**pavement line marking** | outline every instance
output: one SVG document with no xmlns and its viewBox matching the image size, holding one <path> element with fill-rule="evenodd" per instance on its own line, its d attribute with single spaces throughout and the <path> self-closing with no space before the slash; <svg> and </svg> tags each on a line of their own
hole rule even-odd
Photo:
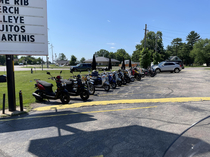
<svg viewBox="0 0 210 157">
<path fill-rule="evenodd" d="M 162 92 L 139 92 L 137 93 L 123 93 L 109 94 L 102 94 L 96 95 L 100 97 L 112 95 L 124 95 L 122 94 L 128 95 L 132 95 L 143 94 L 147 93 L 145 94 L 149 94 L 154 93 L 152 94 L 157 93 L 158 93 L 158 94 Z"/>
<path fill-rule="evenodd" d="M 59 114 L 45 115 L 41 116 L 25 117 L 20 118 L 6 119 L 0 119 L 0 122 L 5 121 L 21 120 L 27 119 L 42 118 L 56 117 L 60 116 L 75 115 L 83 114 L 98 113 L 112 112 L 121 111 L 133 110 L 142 109 L 146 109 L 155 108 L 158 106 L 149 106 L 147 107 L 130 108 L 118 109 L 110 110 L 101 110 L 97 111 L 81 112 L 69 113 L 63 114 Z"/>
<path fill-rule="evenodd" d="M 100 156 L 90 156 L 93 157 L 103 157 L 103 155 L 98 155 Z"/>
<path fill-rule="evenodd" d="M 167 98 L 149 99 L 131 99 L 117 100 L 99 101 L 86 102 L 78 103 L 69 104 L 59 105 L 60 106 L 56 105 L 50 106 L 40 107 L 33 109 L 36 111 L 44 111 L 54 109 L 56 108 L 57 110 L 59 109 L 76 108 L 88 106 L 108 105 L 111 104 L 124 104 L 141 103 L 163 103 L 172 102 L 170 103 L 177 102 L 182 102 L 199 101 L 210 101 L 210 97 L 180 97 L 178 98 Z"/>
</svg>

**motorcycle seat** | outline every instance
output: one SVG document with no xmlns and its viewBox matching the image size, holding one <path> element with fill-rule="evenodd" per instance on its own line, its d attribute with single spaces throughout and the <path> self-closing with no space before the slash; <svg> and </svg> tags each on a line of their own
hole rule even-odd
<svg viewBox="0 0 210 157">
<path fill-rule="evenodd" d="M 66 83 L 66 85 L 74 84 L 73 83 L 73 82 L 69 80 L 67 80 L 61 79 L 61 81 Z"/>
<path fill-rule="evenodd" d="M 36 81 L 45 87 L 53 87 L 53 84 L 49 83 L 45 81 L 38 80 Z"/>
</svg>

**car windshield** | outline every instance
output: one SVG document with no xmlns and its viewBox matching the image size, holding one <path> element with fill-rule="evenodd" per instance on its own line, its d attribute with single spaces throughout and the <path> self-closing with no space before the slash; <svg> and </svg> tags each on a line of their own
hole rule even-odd
<svg viewBox="0 0 210 157">
<path fill-rule="evenodd" d="M 160 66 L 166 62 L 161 62 L 157 65 Z"/>
<path fill-rule="evenodd" d="M 78 67 L 82 64 L 78 64 L 76 66 Z"/>
</svg>

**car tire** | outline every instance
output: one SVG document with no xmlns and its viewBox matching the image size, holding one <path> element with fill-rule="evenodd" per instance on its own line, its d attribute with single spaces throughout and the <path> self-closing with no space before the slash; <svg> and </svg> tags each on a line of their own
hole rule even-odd
<svg viewBox="0 0 210 157">
<path fill-rule="evenodd" d="M 175 68 L 174 71 L 175 73 L 179 73 L 181 71 L 177 68 Z"/>
<path fill-rule="evenodd" d="M 160 69 L 156 69 L 155 71 L 156 73 L 160 73 L 162 71 Z"/>
</svg>

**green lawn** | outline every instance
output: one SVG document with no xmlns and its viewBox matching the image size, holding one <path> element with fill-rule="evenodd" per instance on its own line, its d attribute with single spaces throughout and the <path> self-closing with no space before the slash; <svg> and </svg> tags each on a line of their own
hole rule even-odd
<svg viewBox="0 0 210 157">
<path fill-rule="evenodd" d="M 30 71 L 16 71 L 15 74 L 15 85 L 16 101 L 16 105 L 19 106 L 19 91 L 22 90 L 23 99 L 23 103 L 25 107 L 29 107 L 31 103 L 35 103 L 35 99 L 32 95 L 32 93 L 36 90 L 34 85 L 35 83 L 34 79 L 40 79 L 46 81 L 50 83 L 53 83 L 54 87 L 53 88 L 54 91 L 56 89 L 56 85 L 55 81 L 48 79 L 50 76 L 46 74 L 46 71 L 37 71 L 32 74 L 31 73 Z M 0 109 L 2 109 L 3 95 L 5 92 L 6 96 L 6 108 L 8 108 L 8 102 L 7 83 L 0 83 Z M 74 76 L 68 71 L 70 70 L 62 70 L 62 74 L 61 75 L 64 79 L 68 79 L 70 76 Z M 61 71 L 57 70 L 50 70 L 51 75 L 56 77 L 56 76 L 60 74 L 59 72 Z M 83 75 L 88 74 L 88 72 L 82 72 L 81 74 Z M 0 72 L 0 75 L 6 74 L 4 72 Z M 75 75 L 79 74 L 79 72 L 75 72 L 74 75 Z"/>
</svg>

